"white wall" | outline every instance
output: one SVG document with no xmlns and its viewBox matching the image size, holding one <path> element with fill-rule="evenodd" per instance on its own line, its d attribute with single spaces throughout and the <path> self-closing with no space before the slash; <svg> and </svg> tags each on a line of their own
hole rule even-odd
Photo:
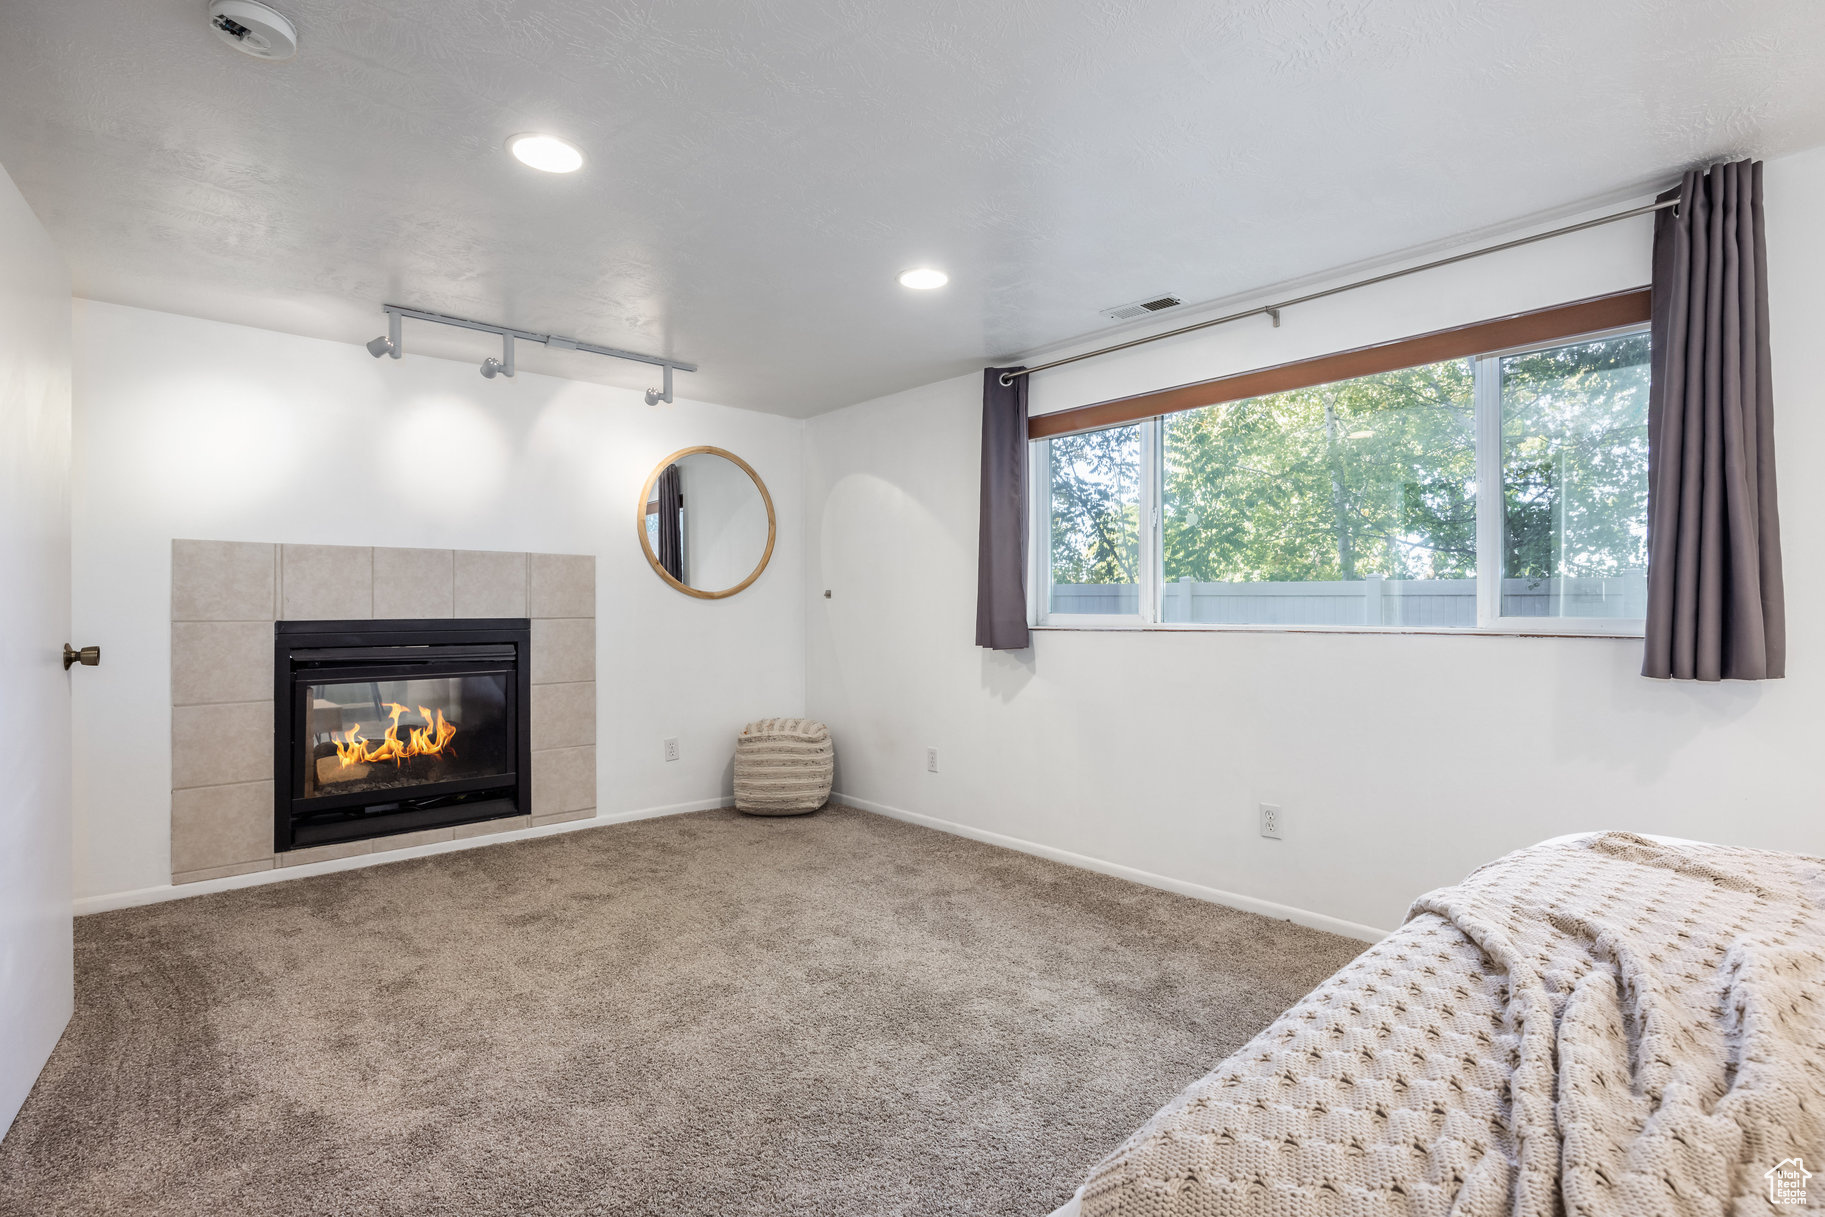
<svg viewBox="0 0 1825 1217">
<path fill-rule="evenodd" d="M 1264 905 L 1290 906 L 1309 922 L 1365 932 L 1396 926 L 1412 897 L 1510 849 L 1565 832 L 1614 827 L 1825 855 L 1819 758 L 1824 731 L 1825 486 L 1808 469 L 1825 458 L 1825 383 L 1816 373 L 1816 337 L 1825 327 L 1825 241 L 1815 217 L 1825 186 L 1825 150 L 1771 162 L 1766 169 L 1777 419 L 1790 630 L 1788 680 L 1706 687 L 1641 679 L 1639 641 L 1247 632 L 1039 632 L 1029 652 L 999 655 L 973 647 L 981 378 L 965 376 L 812 419 L 807 436 L 808 713 L 831 723 L 839 754 L 839 789 L 856 800 Z M 1649 222 L 1638 219 L 1286 311 L 1282 329 L 1250 321 L 1036 376 L 1031 407 L 1038 413 L 1641 285 L 1649 279 Z M 1260 839 L 1254 809 L 1263 800 L 1283 806 L 1285 840 Z M 925 747 L 941 748 L 941 773 L 925 773 Z"/>
<path fill-rule="evenodd" d="M 7 1130 L 71 1014 L 73 1004 L 70 851 L 70 684 L 91 671 L 65 674 L 58 658 L 70 626 L 70 283 L 61 259 L 9 177 L 0 170 L 0 740 L 4 740 L 5 780 L 0 783 L 0 1136 Z"/>
<path fill-rule="evenodd" d="M 691 401 L 651 409 L 633 392 L 530 374 L 485 381 L 476 366 L 491 349 L 479 335 L 475 365 L 413 356 L 375 361 L 360 347 L 80 300 L 75 307 L 74 632 L 104 648 L 105 663 L 76 684 L 76 895 L 88 898 L 168 883 L 170 541 L 173 537 L 590 553 L 598 557 L 598 811 L 605 815 L 712 800 L 728 791 L 733 739 L 747 719 L 803 712 L 802 432 L 800 421 Z M 722 446 L 745 457 L 769 483 L 782 524 L 769 570 L 746 592 L 724 601 L 699 601 L 668 588 L 646 565 L 638 535 L 640 488 L 658 459 L 700 442 Z M 683 760 L 663 762 L 662 738 L 680 736 Z"/>
</svg>

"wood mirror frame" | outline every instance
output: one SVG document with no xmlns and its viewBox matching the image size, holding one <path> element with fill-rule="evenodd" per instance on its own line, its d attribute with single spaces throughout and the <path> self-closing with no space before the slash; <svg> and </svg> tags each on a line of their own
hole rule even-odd
<svg viewBox="0 0 1825 1217">
<path fill-rule="evenodd" d="M 764 571 L 769 563 L 775 544 L 777 525 L 774 505 L 766 485 L 752 466 L 735 454 L 718 446 L 700 445 L 679 450 L 662 459 L 654 468 L 644 483 L 636 508 L 636 526 L 642 550 L 655 573 L 676 590 L 693 597 L 712 600 L 733 596 L 750 586 Z M 715 455 L 731 461 L 748 475 L 758 490 L 767 514 L 767 539 L 765 549 L 754 569 L 739 583 L 726 589 L 710 591 L 694 588 L 673 577 L 662 565 L 648 538 L 646 520 L 658 479 L 667 467 L 689 456 L 699 454 Z"/>
</svg>

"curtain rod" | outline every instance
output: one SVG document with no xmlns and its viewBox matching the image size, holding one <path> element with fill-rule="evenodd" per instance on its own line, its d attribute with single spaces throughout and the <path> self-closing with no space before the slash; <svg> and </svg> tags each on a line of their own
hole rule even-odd
<svg viewBox="0 0 1825 1217">
<path fill-rule="evenodd" d="M 1002 373 L 998 379 L 1006 387 L 1016 378 L 1215 326 L 1256 316 L 1269 316 L 1275 327 L 1279 327 L 1281 310 L 1341 293 L 1514 248 L 1678 206 L 1679 200 L 1674 198 L 1603 216 L 1479 249 L 1332 287 L 1272 304 L 1253 308 L 1039 364 L 1025 369 Z"/>
</svg>

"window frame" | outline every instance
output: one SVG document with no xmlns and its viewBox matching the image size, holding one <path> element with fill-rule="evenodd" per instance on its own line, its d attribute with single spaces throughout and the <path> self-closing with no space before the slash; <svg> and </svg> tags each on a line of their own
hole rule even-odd
<svg viewBox="0 0 1825 1217">
<path fill-rule="evenodd" d="M 1647 320 L 1512 345 L 1467 356 L 1473 363 L 1477 491 L 1477 623 L 1473 626 L 1437 626 L 1163 622 L 1162 540 L 1163 413 L 1054 433 L 1028 439 L 1029 542 L 1027 559 L 1029 628 L 1044 630 L 1129 630 L 1351 633 L 1640 638 L 1645 632 L 1645 618 L 1507 616 L 1501 613 L 1505 519 L 1502 474 L 1501 360 L 1509 356 L 1649 332 Z M 1132 614 L 1084 614 L 1051 612 L 1051 441 L 1075 435 L 1130 426 L 1140 428 L 1140 471 L 1141 551 L 1137 565 L 1137 611 Z"/>
<path fill-rule="evenodd" d="M 1502 473 L 1501 361 L 1504 357 L 1650 332 L 1650 323 L 1640 322 L 1538 343 L 1510 347 L 1477 355 L 1475 377 L 1478 486 L 1477 525 L 1478 633 L 1639 638 L 1645 635 L 1645 618 L 1563 617 L 1504 616 L 1500 611 L 1503 575 L 1501 565 L 1506 542 Z M 1482 494 L 1484 485 L 1496 488 L 1496 494 Z"/>
<path fill-rule="evenodd" d="M 1118 427 L 1141 426 L 1139 497 L 1141 519 L 1138 531 L 1139 551 L 1136 562 L 1138 611 L 1131 614 L 1053 614 L 1049 607 L 1051 585 L 1051 456 L 1050 439 L 1028 441 L 1029 520 L 1038 522 L 1039 528 L 1029 527 L 1028 564 L 1028 617 L 1030 628 L 1042 628 L 1055 618 L 1073 628 L 1141 628 L 1157 623 L 1157 612 L 1149 612 L 1145 588 L 1158 582 L 1158 477 L 1152 455 L 1158 441 L 1150 443 L 1149 432 L 1157 436 L 1157 418 L 1122 424 Z M 1076 434 L 1119 428 L 1093 428 Z"/>
</svg>

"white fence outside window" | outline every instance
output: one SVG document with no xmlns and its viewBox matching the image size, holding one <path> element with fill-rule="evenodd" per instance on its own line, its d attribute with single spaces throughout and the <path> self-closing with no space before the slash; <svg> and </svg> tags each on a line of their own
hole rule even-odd
<svg viewBox="0 0 1825 1217">
<path fill-rule="evenodd" d="M 1476 580 L 1399 580 L 1375 577 L 1354 581 L 1294 582 L 1196 582 L 1186 578 L 1162 584 L 1160 621 L 1168 623 L 1292 625 L 1362 625 L 1419 628 L 1474 628 L 1478 625 Z M 1567 617 L 1638 619 L 1646 615 L 1646 573 L 1637 571 L 1614 577 L 1577 577 L 1553 580 L 1505 579 L 1502 584 L 1503 616 L 1545 619 Z M 1139 611 L 1139 586 L 1131 584 L 1053 584 L 1052 612 L 1062 615 L 1133 615 Z"/>
</svg>

